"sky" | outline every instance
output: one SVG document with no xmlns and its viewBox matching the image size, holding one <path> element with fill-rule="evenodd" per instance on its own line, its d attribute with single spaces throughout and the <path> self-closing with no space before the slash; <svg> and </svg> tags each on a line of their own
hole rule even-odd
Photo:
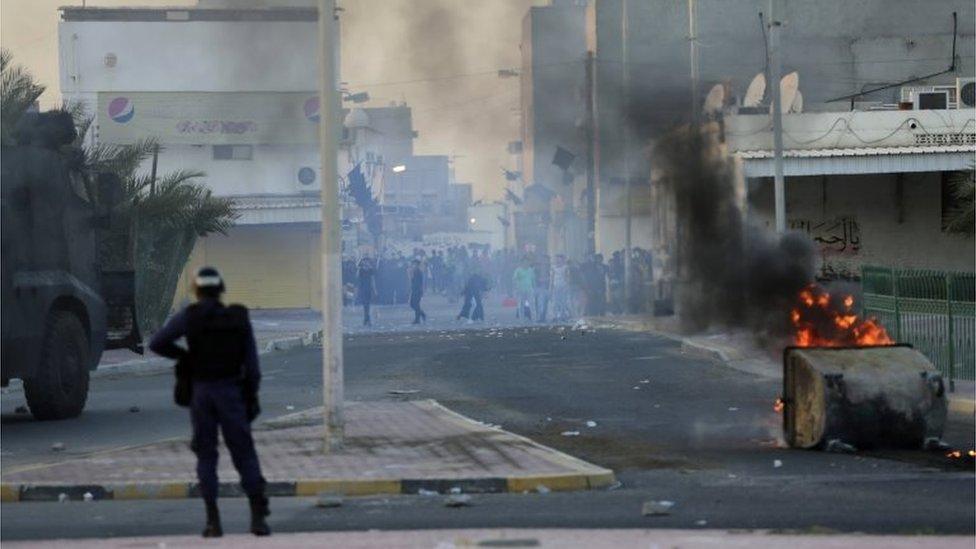
<svg viewBox="0 0 976 549">
<path fill-rule="evenodd" d="M 506 152 L 507 142 L 519 139 L 519 79 L 498 79 L 498 68 L 516 68 L 521 64 L 519 47 L 522 19 L 529 7 L 548 3 L 544 0 L 338 0 L 342 13 L 342 78 L 353 91 L 368 91 L 372 99 L 366 106 L 386 106 L 392 101 L 406 101 L 413 109 L 414 126 L 420 136 L 415 142 L 415 153 L 453 155 L 457 181 L 473 183 L 475 199 L 498 199 L 503 195 L 504 180 L 500 167 L 512 167 L 512 157 Z M 25 65 L 48 90 L 41 99 L 42 109 L 59 104 L 58 78 L 57 7 L 67 5 L 81 5 L 82 0 L 0 0 L 0 45 L 12 52 L 15 62 Z M 171 6 L 196 4 L 195 0 L 87 0 L 88 6 Z"/>
</svg>

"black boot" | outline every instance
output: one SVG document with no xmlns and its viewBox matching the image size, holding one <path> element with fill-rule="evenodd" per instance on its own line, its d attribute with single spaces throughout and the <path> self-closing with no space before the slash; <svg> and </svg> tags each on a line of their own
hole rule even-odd
<svg viewBox="0 0 976 549">
<path fill-rule="evenodd" d="M 205 500 L 206 514 L 206 526 L 202 533 L 202 537 L 221 537 L 223 534 L 220 520 L 219 511 L 216 500 Z"/>
<path fill-rule="evenodd" d="M 251 524 L 250 529 L 251 533 L 257 536 L 267 536 L 271 534 L 270 529 L 265 520 L 270 513 L 268 498 L 262 495 L 256 496 L 249 496 L 250 509 L 251 513 Z"/>
</svg>

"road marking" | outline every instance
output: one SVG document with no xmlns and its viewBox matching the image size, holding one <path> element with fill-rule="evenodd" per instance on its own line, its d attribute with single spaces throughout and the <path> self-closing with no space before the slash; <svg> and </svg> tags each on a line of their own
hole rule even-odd
<svg viewBox="0 0 976 549">
<path fill-rule="evenodd" d="M 637 357 L 632 360 L 654 360 L 659 359 L 664 357 L 657 355 L 650 355 L 652 356 L 647 356 Z"/>
<path fill-rule="evenodd" d="M 549 356 L 552 354 L 548 352 L 540 352 L 538 353 L 533 353 L 520 355 L 520 356 L 525 358 L 538 357 Z"/>
</svg>

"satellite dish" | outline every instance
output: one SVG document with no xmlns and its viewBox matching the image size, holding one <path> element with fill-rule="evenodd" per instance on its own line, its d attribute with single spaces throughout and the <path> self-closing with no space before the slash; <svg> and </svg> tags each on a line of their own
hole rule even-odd
<svg viewBox="0 0 976 549">
<path fill-rule="evenodd" d="M 761 103 L 765 93 L 766 83 L 765 73 L 759 73 L 753 78 L 748 87 L 744 98 L 743 105 L 745 107 L 756 107 Z"/>
<path fill-rule="evenodd" d="M 798 93 L 799 77 L 798 72 L 795 71 L 788 74 L 781 79 L 780 86 L 780 106 L 782 114 L 790 111 Z"/>
<path fill-rule="evenodd" d="M 725 96 L 725 89 L 723 84 L 715 84 L 710 90 L 705 98 L 703 111 L 707 114 L 716 113 L 721 111 L 724 104 Z"/>
<path fill-rule="evenodd" d="M 803 113 L 803 97 L 801 92 L 797 89 L 796 95 L 792 104 L 790 108 L 791 113 Z"/>
</svg>

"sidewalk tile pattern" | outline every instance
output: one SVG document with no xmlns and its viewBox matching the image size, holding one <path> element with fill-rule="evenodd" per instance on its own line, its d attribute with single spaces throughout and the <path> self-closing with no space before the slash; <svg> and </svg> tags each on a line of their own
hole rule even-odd
<svg viewBox="0 0 976 549">
<path fill-rule="evenodd" d="M 320 479 L 380 480 L 385 479 L 473 479 L 582 474 L 601 475 L 608 471 L 537 444 L 525 438 L 475 422 L 452 412 L 431 401 L 357 403 L 346 404 L 346 445 L 341 452 L 329 455 L 323 452 L 322 425 L 304 425 L 253 431 L 265 476 L 270 483 Z M 170 440 L 144 446 L 107 452 L 51 465 L 15 470 L 3 475 L 2 482 L 24 485 L 115 485 L 183 482 L 195 483 L 195 461 L 187 440 Z M 222 451 L 219 472 L 222 481 L 238 481 L 226 451 Z"/>
</svg>

